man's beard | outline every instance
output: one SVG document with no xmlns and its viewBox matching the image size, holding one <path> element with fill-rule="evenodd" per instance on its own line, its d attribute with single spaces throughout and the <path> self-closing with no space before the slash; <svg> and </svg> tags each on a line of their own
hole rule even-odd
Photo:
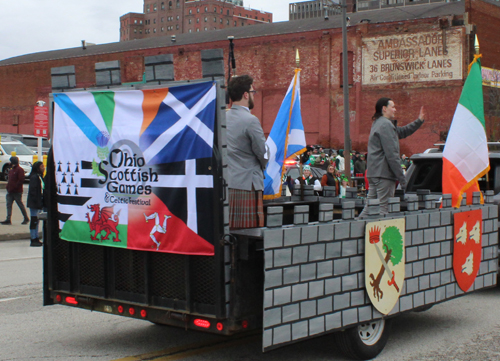
<svg viewBox="0 0 500 361">
<path fill-rule="evenodd" d="M 254 108 L 254 101 L 252 97 L 249 97 L 248 107 L 250 110 Z"/>
</svg>

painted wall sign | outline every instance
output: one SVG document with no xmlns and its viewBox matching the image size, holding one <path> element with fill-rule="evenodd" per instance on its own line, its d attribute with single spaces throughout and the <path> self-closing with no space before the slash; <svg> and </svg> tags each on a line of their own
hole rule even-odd
<svg viewBox="0 0 500 361">
<path fill-rule="evenodd" d="M 462 80 L 462 52 L 461 29 L 446 31 L 445 36 L 440 31 L 375 37 L 363 39 L 362 52 L 362 85 L 373 85 L 406 82 L 418 82 L 452 80 Z"/>
<path fill-rule="evenodd" d="M 405 218 L 391 220 L 367 223 L 365 235 L 365 282 L 367 292 L 374 307 L 382 314 L 388 314 L 396 304 L 402 289 L 405 277 L 405 243 L 404 239 L 405 231 Z"/>
</svg>

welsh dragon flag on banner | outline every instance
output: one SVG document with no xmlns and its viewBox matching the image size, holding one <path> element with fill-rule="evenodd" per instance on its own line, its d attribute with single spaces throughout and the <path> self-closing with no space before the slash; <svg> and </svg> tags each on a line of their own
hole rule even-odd
<svg viewBox="0 0 500 361">
<path fill-rule="evenodd" d="M 216 100 L 216 85 L 212 81 L 196 84 L 151 90 L 110 91 L 55 93 L 53 144 L 57 186 L 60 235 L 63 240 L 131 249 L 195 255 L 214 255 L 213 214 L 213 166 L 212 162 Z"/>
<path fill-rule="evenodd" d="M 485 126 L 480 55 L 475 55 L 474 61 L 470 64 L 470 69 L 454 116 L 450 128 L 443 153 L 443 165 L 442 188 L 444 194 L 452 194 L 452 206 L 459 208 L 463 193 L 470 194 L 475 191 L 479 191 L 478 179 L 487 173 L 490 169 L 489 162 L 487 140 L 485 130 Z M 468 204 L 472 197 L 468 196 Z"/>
</svg>

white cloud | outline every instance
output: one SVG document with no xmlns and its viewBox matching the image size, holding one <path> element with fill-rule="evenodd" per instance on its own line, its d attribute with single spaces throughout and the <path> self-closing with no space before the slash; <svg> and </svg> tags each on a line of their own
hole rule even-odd
<svg viewBox="0 0 500 361">
<path fill-rule="evenodd" d="M 22 2 L 1 0 L 0 21 L 0 60 L 16 56 L 38 52 L 77 47 L 81 45 L 81 40 L 99 44 L 115 42 L 119 41 L 119 17 L 130 12 L 142 12 L 143 6 L 143 0 L 47 0 L 26 0 Z M 245 6 L 273 13 L 274 22 L 288 20 L 288 1 L 253 0 L 244 2 Z"/>
</svg>

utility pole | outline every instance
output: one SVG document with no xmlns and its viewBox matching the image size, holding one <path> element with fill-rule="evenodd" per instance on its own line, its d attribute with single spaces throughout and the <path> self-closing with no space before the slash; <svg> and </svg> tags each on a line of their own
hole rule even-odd
<svg viewBox="0 0 500 361">
<path fill-rule="evenodd" d="M 346 0 L 342 0 L 341 4 L 342 10 L 342 36 L 343 44 L 342 48 L 343 62 L 343 84 L 344 106 L 344 158 L 345 168 L 344 173 L 348 180 L 348 184 L 351 185 L 351 170 L 350 165 L 351 157 L 350 153 L 351 149 L 350 130 L 349 101 L 348 74 L 348 56 L 347 33 L 347 29 Z"/>
</svg>

